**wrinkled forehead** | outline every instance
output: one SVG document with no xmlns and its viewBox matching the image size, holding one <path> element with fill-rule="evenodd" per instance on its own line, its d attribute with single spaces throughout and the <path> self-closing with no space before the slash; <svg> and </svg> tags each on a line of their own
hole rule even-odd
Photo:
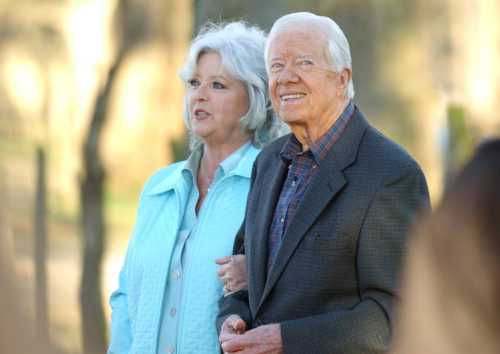
<svg viewBox="0 0 500 354">
<path fill-rule="evenodd" d="M 276 56 L 282 56 L 286 53 L 298 55 L 326 55 L 326 58 L 329 59 L 328 50 L 328 36 L 324 29 L 318 24 L 307 21 L 288 23 L 281 25 L 271 33 L 268 39 L 268 48 L 266 60 L 271 60 Z"/>
</svg>

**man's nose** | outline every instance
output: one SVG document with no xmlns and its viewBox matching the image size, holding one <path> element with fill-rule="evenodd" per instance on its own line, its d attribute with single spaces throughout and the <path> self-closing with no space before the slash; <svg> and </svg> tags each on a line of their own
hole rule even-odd
<svg viewBox="0 0 500 354">
<path fill-rule="evenodd" d="M 295 70 L 295 68 L 292 64 L 288 64 L 283 67 L 283 68 L 278 77 L 278 83 L 283 84 L 296 82 L 300 79 L 299 78 Z"/>
</svg>

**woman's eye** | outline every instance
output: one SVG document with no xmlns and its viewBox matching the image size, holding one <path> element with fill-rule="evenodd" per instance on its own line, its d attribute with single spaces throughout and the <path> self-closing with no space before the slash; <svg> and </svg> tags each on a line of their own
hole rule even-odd
<svg viewBox="0 0 500 354">
<path fill-rule="evenodd" d="M 221 83 L 216 81 L 212 83 L 212 87 L 216 89 L 224 89 L 225 87 L 226 86 Z"/>
<path fill-rule="evenodd" d="M 189 81 L 188 79 L 188 83 L 187 81 L 189 87 L 194 88 L 198 87 L 200 83 L 199 80 L 195 79 L 190 79 Z"/>
<path fill-rule="evenodd" d="M 307 66 L 314 65 L 313 61 L 308 59 L 303 59 L 305 60 L 302 60 L 298 63 L 302 66 Z"/>
</svg>

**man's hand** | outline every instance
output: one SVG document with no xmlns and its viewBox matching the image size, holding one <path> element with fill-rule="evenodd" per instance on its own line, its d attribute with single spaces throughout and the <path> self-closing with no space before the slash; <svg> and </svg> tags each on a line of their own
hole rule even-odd
<svg viewBox="0 0 500 354">
<path fill-rule="evenodd" d="M 246 328 L 246 323 L 242 320 L 240 316 L 236 315 L 231 315 L 223 322 L 219 338 L 221 344 L 245 332 Z"/>
<path fill-rule="evenodd" d="M 283 353 L 281 333 L 279 324 L 271 324 L 267 325 L 264 325 L 248 331 L 243 334 L 234 334 L 225 340 L 221 340 L 221 345 L 224 353 L 254 354 L 279 354 Z"/>
</svg>

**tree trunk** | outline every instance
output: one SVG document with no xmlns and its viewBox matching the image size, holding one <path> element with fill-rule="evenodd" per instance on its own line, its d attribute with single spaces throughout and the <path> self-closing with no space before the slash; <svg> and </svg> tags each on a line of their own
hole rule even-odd
<svg viewBox="0 0 500 354">
<path fill-rule="evenodd" d="M 35 252 L 34 256 L 35 262 L 35 302 L 36 324 L 36 340 L 45 351 L 49 348 L 49 324 L 48 315 L 46 259 L 47 249 L 47 217 L 46 194 L 47 187 L 46 178 L 46 167 L 45 152 L 42 147 L 37 147 L 37 156 L 36 169 L 37 173 L 36 188 L 36 199 L 34 224 L 35 228 Z"/>
<path fill-rule="evenodd" d="M 99 152 L 100 140 L 111 95 L 111 91 L 119 68 L 123 60 L 123 54 L 120 53 L 114 65 L 110 68 L 105 86 L 98 95 L 87 138 L 83 148 L 83 158 L 85 169 L 85 175 L 80 185 L 81 211 L 81 219 L 83 234 L 83 271 L 80 292 L 80 297 L 82 320 L 82 335 L 84 354 L 96 354 L 105 353 L 107 345 L 106 332 L 106 324 L 103 307 L 101 285 L 101 272 L 106 233 L 104 219 L 104 190 L 105 172 Z"/>
</svg>

